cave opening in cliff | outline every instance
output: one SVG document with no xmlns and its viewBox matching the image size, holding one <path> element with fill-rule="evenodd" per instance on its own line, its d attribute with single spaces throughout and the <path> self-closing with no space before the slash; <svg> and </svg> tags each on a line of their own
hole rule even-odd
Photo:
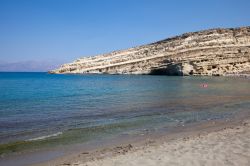
<svg viewBox="0 0 250 166">
<path fill-rule="evenodd" d="M 160 75 L 175 76 L 180 76 L 181 74 L 179 72 L 175 71 L 170 71 L 170 70 L 166 68 L 162 68 L 160 69 L 156 69 L 150 70 L 152 71 L 148 74 L 151 75 Z"/>
</svg>

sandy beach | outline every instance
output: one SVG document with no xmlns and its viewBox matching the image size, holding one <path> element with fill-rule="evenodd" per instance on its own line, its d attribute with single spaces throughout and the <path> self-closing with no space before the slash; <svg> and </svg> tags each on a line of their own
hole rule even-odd
<svg viewBox="0 0 250 166">
<path fill-rule="evenodd" d="M 92 161 L 85 163 L 77 162 L 72 165 L 89 166 L 113 166 L 117 165 L 128 166 L 145 165 L 143 166 L 164 165 L 188 165 L 192 166 L 197 165 L 239 165 L 244 166 L 250 165 L 250 121 L 246 121 L 240 126 L 228 128 L 223 129 L 223 130 L 202 135 L 193 137 L 187 137 L 173 141 L 165 142 L 161 145 L 153 144 L 153 142 L 147 146 L 141 148 L 128 153 L 125 152 L 128 150 L 125 150 L 120 153 L 127 153 L 116 156 L 112 157 L 108 157 L 101 159 L 96 159 Z"/>
<path fill-rule="evenodd" d="M 39 165 L 53 165 L 88 166 L 139 166 L 137 165 L 149 166 L 182 165 L 189 166 L 212 165 L 216 165 L 220 166 L 225 165 L 246 166 L 250 165 L 250 120 L 248 119 L 229 124 L 219 123 L 213 122 L 196 129 L 195 132 L 183 132 L 178 134 L 171 138 L 169 137 L 164 137 L 157 139 L 152 139 L 148 140 L 141 145 L 127 144 L 110 148 L 106 148 L 90 152 L 82 152 L 74 156 L 64 158 Z"/>
</svg>

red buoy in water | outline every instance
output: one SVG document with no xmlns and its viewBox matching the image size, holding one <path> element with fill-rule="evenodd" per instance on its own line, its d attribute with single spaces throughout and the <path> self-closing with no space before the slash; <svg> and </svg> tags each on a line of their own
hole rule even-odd
<svg viewBox="0 0 250 166">
<path fill-rule="evenodd" d="M 206 83 L 199 85 L 203 88 L 207 88 L 208 86 L 208 84 L 204 84 Z"/>
</svg>

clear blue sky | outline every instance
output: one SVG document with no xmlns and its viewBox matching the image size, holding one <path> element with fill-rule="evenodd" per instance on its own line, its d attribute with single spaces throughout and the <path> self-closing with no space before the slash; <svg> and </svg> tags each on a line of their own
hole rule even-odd
<svg viewBox="0 0 250 166">
<path fill-rule="evenodd" d="M 0 62 L 43 61 L 49 61 L 55 63 L 69 62 L 79 57 L 99 54 L 152 42 L 186 32 L 219 27 L 227 27 L 250 26 L 250 0 L 140 0 L 0 0 Z"/>
</svg>

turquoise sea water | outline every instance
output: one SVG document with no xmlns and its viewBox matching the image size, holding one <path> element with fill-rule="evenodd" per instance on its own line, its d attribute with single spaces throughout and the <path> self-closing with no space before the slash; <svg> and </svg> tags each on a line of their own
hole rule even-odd
<svg viewBox="0 0 250 166">
<path fill-rule="evenodd" d="M 0 154 L 19 151 L 26 149 L 32 149 L 88 142 L 106 137 L 111 137 L 125 134 L 130 135 L 135 135 L 147 132 L 170 128 L 180 125 L 209 120 L 230 118 L 241 112 L 250 112 L 250 79 L 217 77 L 179 77 L 157 76 L 135 75 L 52 75 L 45 73 L 0 73 Z M 209 86 L 204 88 L 201 84 L 206 84 Z"/>
</svg>

